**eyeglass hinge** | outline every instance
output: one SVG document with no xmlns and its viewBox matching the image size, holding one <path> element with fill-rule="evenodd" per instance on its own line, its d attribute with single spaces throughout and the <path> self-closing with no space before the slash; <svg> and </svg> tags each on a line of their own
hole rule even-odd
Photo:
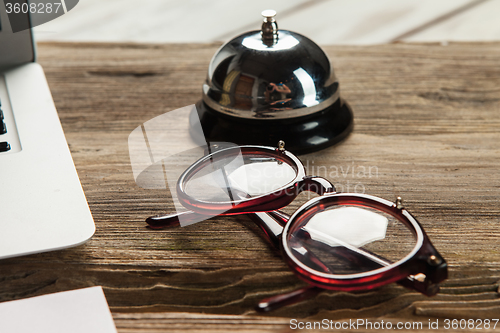
<svg viewBox="0 0 500 333">
<path fill-rule="evenodd" d="M 278 143 L 278 149 L 280 152 L 284 152 L 285 150 L 285 142 L 282 140 L 281 139 Z"/>
<path fill-rule="evenodd" d="M 395 207 L 400 210 L 404 208 L 403 204 L 403 200 L 399 195 L 396 199 L 395 203 Z"/>
<path fill-rule="evenodd" d="M 428 258 L 428 263 L 433 266 L 437 266 L 441 264 L 443 260 L 435 255 L 430 255 Z"/>
</svg>

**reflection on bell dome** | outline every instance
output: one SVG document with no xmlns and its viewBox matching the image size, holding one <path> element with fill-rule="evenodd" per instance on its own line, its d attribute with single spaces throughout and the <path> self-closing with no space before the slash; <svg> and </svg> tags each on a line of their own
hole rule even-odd
<svg viewBox="0 0 500 333">
<path fill-rule="evenodd" d="M 313 79 L 311 77 L 304 69 L 300 68 L 293 72 L 300 82 L 302 86 L 304 96 L 303 100 L 303 104 L 309 107 L 318 104 L 318 102 L 316 99 L 316 91 Z"/>
<path fill-rule="evenodd" d="M 250 49 L 257 50 L 277 51 L 282 50 L 286 50 L 290 49 L 300 43 L 294 36 L 284 33 L 282 37 L 280 33 L 276 44 L 270 46 L 264 43 L 259 32 L 255 34 L 247 37 L 242 40 L 242 45 Z"/>
</svg>

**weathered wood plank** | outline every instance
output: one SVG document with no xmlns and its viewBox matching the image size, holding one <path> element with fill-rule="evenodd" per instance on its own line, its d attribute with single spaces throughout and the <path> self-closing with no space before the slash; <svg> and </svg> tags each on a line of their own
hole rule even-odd
<svg viewBox="0 0 500 333">
<path fill-rule="evenodd" d="M 430 318 L 490 318 L 498 313 L 500 273 L 499 217 L 500 99 L 500 44 L 405 45 L 401 44 L 366 47 L 326 47 L 340 81 L 343 96 L 353 107 L 355 114 L 355 130 L 342 144 L 317 153 L 300 156 L 310 172 L 328 177 L 341 190 L 354 189 L 389 199 L 402 195 L 407 207 L 420 220 L 436 247 L 450 263 L 450 276 L 437 297 L 429 298 L 395 285 L 363 293 L 324 292 L 315 298 L 264 316 L 258 316 L 252 308 L 260 299 L 304 285 L 289 270 L 281 258 L 259 235 L 259 230 L 245 217 L 217 218 L 185 228 L 157 231 L 145 228 L 144 217 L 173 209 L 166 192 L 140 189 L 134 182 L 128 156 L 127 137 L 134 128 L 157 115 L 195 102 L 199 99 L 208 64 L 218 45 L 66 44 L 51 43 L 39 45 L 39 59 L 45 70 L 74 159 L 97 226 L 97 233 L 87 244 L 73 249 L 0 261 L 0 302 L 93 285 L 102 285 L 120 332 L 201 331 L 287 331 L 290 318 L 342 320 L 353 318 L 371 318 L 375 320 L 413 320 L 427 323 Z M 304 195 L 286 209 L 292 211 L 305 201 Z"/>
<path fill-rule="evenodd" d="M 425 29 L 420 30 L 419 32 L 402 39 L 407 42 L 424 42 L 461 41 L 461 42 L 472 41 L 498 41 L 500 37 L 500 28 L 496 14 L 500 9 L 500 2 L 496 1 L 487 1 L 477 6 L 457 15 Z"/>
<path fill-rule="evenodd" d="M 222 41 L 221 37 L 232 31 L 242 32 L 251 29 L 259 29 L 261 24 L 261 12 L 269 7 L 283 13 L 292 11 L 311 1 L 305 0 L 273 1 L 263 0 L 245 1 L 223 0 L 207 2 L 194 0 L 186 1 L 162 0 L 149 0 L 138 3 L 132 0 L 105 1 L 95 0 L 79 1 L 77 6 L 65 15 L 35 28 L 36 40 L 45 41 L 63 41 L 80 42 L 84 41 L 103 42 L 148 42 L 152 43 L 203 42 Z"/>
<path fill-rule="evenodd" d="M 474 1 L 431 1 L 427 0 L 416 2 L 409 0 L 394 1 L 390 0 L 380 0 L 376 2 L 365 0 L 338 0 L 334 1 L 326 1 L 284 17 L 277 16 L 278 23 L 281 28 L 299 32 L 322 44 L 360 45 L 373 44 L 382 44 L 392 42 L 396 37 L 423 26 L 437 19 L 473 2 Z"/>
<path fill-rule="evenodd" d="M 380 0 L 376 2 L 368 0 L 299 0 L 277 1 L 262 0 L 246 1 L 222 0 L 209 2 L 199 1 L 148 0 L 139 4 L 131 0 L 88 0 L 79 2 L 68 14 L 34 28 L 37 41 L 100 42 L 202 43 L 228 40 L 235 35 L 260 28 L 262 10 L 270 8 L 277 10 L 277 21 L 280 28 L 299 32 L 322 44 L 346 44 L 351 45 L 388 43 L 397 40 L 425 41 L 462 40 L 472 41 L 499 40 L 496 16 L 498 5 L 493 1 L 483 5 L 479 3 L 488 0 L 443 0 L 439 1 L 423 0 L 416 2 L 412 0 Z"/>
</svg>

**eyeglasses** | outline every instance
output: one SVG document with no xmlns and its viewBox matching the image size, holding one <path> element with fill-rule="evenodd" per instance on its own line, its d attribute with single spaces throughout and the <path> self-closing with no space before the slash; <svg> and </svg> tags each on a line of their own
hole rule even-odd
<svg viewBox="0 0 500 333">
<path fill-rule="evenodd" d="M 248 214 L 262 229 L 267 239 L 275 246 L 281 249 L 284 260 L 298 277 L 310 284 L 308 287 L 264 300 L 258 304 L 257 311 L 269 311 L 315 295 L 324 289 L 344 291 L 368 290 L 395 282 L 429 296 L 435 295 L 439 290 L 439 283 L 447 278 L 447 263 L 433 246 L 420 224 L 403 206 L 400 198 L 393 202 L 369 195 L 354 193 L 336 193 L 333 185 L 322 177 L 306 176 L 304 166 L 297 157 L 284 149 L 284 142 L 280 141 L 278 148 L 259 146 L 240 146 L 225 148 L 210 152 L 192 165 L 182 174 L 177 183 L 178 199 L 189 211 L 178 214 L 151 217 L 146 220 L 152 229 L 179 226 L 179 218 L 196 221 L 216 215 Z M 319 195 L 304 204 L 290 216 L 278 210 L 288 205 L 303 191 L 310 191 Z"/>
</svg>

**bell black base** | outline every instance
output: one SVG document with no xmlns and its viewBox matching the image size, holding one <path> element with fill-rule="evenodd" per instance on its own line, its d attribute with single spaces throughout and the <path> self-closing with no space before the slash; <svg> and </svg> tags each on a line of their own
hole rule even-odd
<svg viewBox="0 0 500 333">
<path fill-rule="evenodd" d="M 211 109 L 202 101 L 198 102 L 193 113 L 197 112 L 205 137 L 203 141 L 212 142 L 229 142 L 241 145 L 252 145 L 277 146 L 279 140 L 283 140 L 286 144 L 286 149 L 296 154 L 304 154 L 320 150 L 335 144 L 347 137 L 353 127 L 353 115 L 352 110 L 346 102 L 339 98 L 334 104 L 324 110 L 308 116 L 289 119 L 242 119 L 222 114 Z M 196 114 L 191 114 L 190 123 L 194 124 Z M 193 137 L 198 142 L 201 138 L 195 138 L 195 131 L 190 131 Z"/>
</svg>

